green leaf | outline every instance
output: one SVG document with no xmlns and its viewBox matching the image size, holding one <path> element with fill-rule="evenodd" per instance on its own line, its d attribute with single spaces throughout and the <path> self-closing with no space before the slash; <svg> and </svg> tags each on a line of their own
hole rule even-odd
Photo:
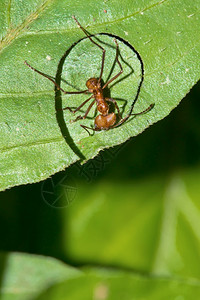
<svg viewBox="0 0 200 300">
<path fill-rule="evenodd" d="M 46 257 L 27 254 L 13 253 L 6 253 L 0 255 L 1 265 L 1 287 L 0 294 L 2 300 L 20 300 L 33 299 L 32 297 L 37 295 L 50 286 L 56 283 L 61 282 L 66 279 L 71 277 L 72 278 L 78 276 L 81 272 L 73 268 L 68 266 L 63 263 L 52 258 Z"/>
<path fill-rule="evenodd" d="M 174 0 L 152 1 L 138 1 L 126 0 L 122 3 L 114 0 L 106 2 L 89 0 L 83 4 L 78 1 L 32 1 L 34 0 L 10 2 L 2 0 L 0 6 L 0 35 L 1 39 L 0 48 L 0 99 L 0 186 L 1 190 L 16 185 L 39 181 L 65 168 L 77 160 L 84 161 L 94 157 L 100 150 L 122 143 L 131 137 L 140 133 L 147 127 L 168 115 L 171 110 L 177 105 L 199 79 L 199 30 L 200 26 L 199 7 L 199 1 L 178 1 Z M 106 48 L 105 72 L 103 78 L 105 82 L 115 59 L 115 44 L 111 35 L 119 37 L 120 60 L 124 69 L 124 74 L 119 77 L 120 81 L 116 80 L 116 84 L 111 84 L 109 92 L 112 98 L 119 98 L 118 104 L 125 117 L 135 98 L 142 77 L 141 62 L 136 54 L 139 54 L 144 65 L 144 80 L 133 112 L 140 112 L 147 108 L 151 103 L 155 103 L 155 107 L 148 113 L 132 118 L 121 126 L 112 130 L 97 132 L 91 137 L 80 125 L 94 126 L 94 110 L 88 119 L 71 123 L 71 119 L 76 118 L 68 111 L 61 111 L 60 107 L 80 105 L 87 97 L 82 95 L 78 97 L 55 93 L 53 83 L 29 69 L 23 62 L 27 60 L 31 65 L 43 72 L 59 79 L 59 74 L 61 70 L 62 82 L 62 87 L 67 90 L 75 89 L 85 89 L 85 83 L 88 78 L 94 76 L 99 76 L 102 52 L 85 38 L 72 47 L 70 52 L 65 52 L 85 35 L 70 16 L 76 16 L 83 27 L 96 36 Z M 120 69 L 115 65 L 112 75 L 113 77 Z M 107 33 L 99 36 L 98 33 Z"/>
<path fill-rule="evenodd" d="M 126 300 L 157 300 L 180 299 L 189 300 L 200 297 L 200 286 L 198 281 L 186 281 L 177 279 L 173 280 L 164 278 L 154 278 L 136 275 L 130 272 L 121 272 L 112 270 L 100 269 L 88 269 L 85 274 L 56 285 L 50 288 L 40 296 L 35 299 L 40 300 L 46 299 L 53 300 L 67 299 L 76 300 L 82 299 L 109 300 L 123 299 Z"/>
<path fill-rule="evenodd" d="M 137 300 L 142 299 L 175 299 L 175 297 L 182 299 L 189 300 L 194 298 L 198 299 L 200 295 L 200 286 L 198 281 L 185 280 L 157 277 L 150 277 L 138 275 L 132 272 L 118 271 L 104 268 L 85 268 L 81 271 L 72 268 L 52 258 L 26 254 L 13 253 L 11 254 L 1 254 L 1 262 L 4 267 L 1 279 L 1 300 L 22 300 L 33 299 L 38 300 L 47 299 L 52 300 L 69 299 L 73 300 L 78 299 L 94 299 L 98 300 L 105 299 L 123 299 L 128 300 L 133 298 Z"/>
<path fill-rule="evenodd" d="M 200 179 L 200 166 L 197 168 L 191 169 L 165 175 L 161 174 L 139 179 L 125 180 L 119 181 L 108 176 L 107 180 L 102 180 L 89 186 L 87 184 L 79 185 L 79 196 L 67 210 L 64 218 L 65 226 L 65 249 L 68 259 L 79 265 L 85 264 L 111 266 L 125 268 L 159 276 L 169 276 L 174 279 L 178 277 L 190 280 L 193 278 L 200 279 L 200 208 L 199 199 L 200 189 L 199 185 Z M 67 190 L 67 181 L 63 185 Z"/>
</svg>

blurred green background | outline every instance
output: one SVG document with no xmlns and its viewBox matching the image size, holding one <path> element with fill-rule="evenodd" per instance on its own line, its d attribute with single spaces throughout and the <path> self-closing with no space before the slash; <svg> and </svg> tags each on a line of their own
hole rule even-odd
<svg viewBox="0 0 200 300">
<path fill-rule="evenodd" d="M 103 151 L 93 160 L 82 166 L 78 164 L 73 165 L 64 172 L 54 175 L 51 179 L 35 184 L 16 187 L 0 193 L 0 250 L 5 251 L 17 251 L 47 255 L 59 258 L 69 264 L 76 266 L 95 265 L 110 266 L 124 269 L 133 270 L 139 273 L 150 273 L 166 275 L 178 275 L 185 277 L 200 278 L 200 167 L 200 119 L 199 115 L 200 107 L 199 97 L 200 93 L 200 83 L 198 83 L 181 103 L 168 117 L 152 126 L 140 135 L 117 147 Z"/>
</svg>

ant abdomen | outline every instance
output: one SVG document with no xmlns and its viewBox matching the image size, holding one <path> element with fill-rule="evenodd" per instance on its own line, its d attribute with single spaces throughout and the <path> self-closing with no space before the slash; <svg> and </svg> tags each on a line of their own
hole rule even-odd
<svg viewBox="0 0 200 300">
<path fill-rule="evenodd" d="M 98 130 L 107 130 L 111 128 L 109 127 L 112 127 L 116 122 L 116 114 L 114 113 L 110 113 L 106 115 L 105 116 L 101 114 L 96 117 L 95 120 L 95 129 Z"/>
</svg>

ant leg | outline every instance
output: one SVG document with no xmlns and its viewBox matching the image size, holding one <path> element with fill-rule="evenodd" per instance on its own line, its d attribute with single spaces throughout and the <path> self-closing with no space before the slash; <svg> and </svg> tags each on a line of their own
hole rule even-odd
<svg viewBox="0 0 200 300">
<path fill-rule="evenodd" d="M 118 64 L 120 68 L 120 72 L 118 73 L 113 77 L 106 83 L 104 85 L 102 88 L 103 89 L 107 87 L 108 85 L 109 84 L 113 81 L 119 76 L 123 73 L 123 69 L 121 64 L 118 58 L 119 54 L 119 46 L 116 39 L 114 39 L 114 41 L 116 45 L 116 55 L 115 60 Z"/>
<path fill-rule="evenodd" d="M 91 37 L 88 33 L 81 25 L 75 17 L 76 16 L 72 16 L 72 17 L 76 22 L 78 26 L 85 34 L 90 40 L 91 42 L 101 49 L 103 53 L 102 54 L 102 61 L 100 75 L 98 81 L 99 84 L 102 78 L 104 66 L 105 58 L 105 54 L 106 50 L 91 38 Z"/>
<path fill-rule="evenodd" d="M 86 126 L 81 124 L 80 126 L 86 130 L 90 136 L 91 136 L 91 135 L 88 129 L 95 131 L 100 131 L 101 129 L 94 128 Z"/>
<path fill-rule="evenodd" d="M 44 77 L 51 81 L 55 85 L 57 89 L 61 91 L 65 94 L 76 94 L 87 93 L 88 91 L 89 90 L 80 91 L 68 92 L 64 90 L 57 84 L 55 80 L 54 80 L 48 75 L 38 70 L 33 67 L 26 61 L 23 62 L 31 69 Z"/>
<path fill-rule="evenodd" d="M 80 126 L 84 129 L 86 130 L 89 135 L 90 137 L 91 135 L 88 129 L 95 131 L 95 129 L 91 127 L 86 126 L 81 124 Z"/>
<path fill-rule="evenodd" d="M 121 114 L 117 103 L 115 99 L 111 98 L 106 98 L 104 99 L 108 102 L 110 102 L 114 103 L 116 110 L 117 108 L 118 114 L 121 120 Z"/>
<path fill-rule="evenodd" d="M 94 104 L 96 100 L 93 100 L 93 101 L 89 106 L 84 115 L 85 116 L 79 116 L 74 120 L 72 121 L 74 122 L 78 121 L 76 120 L 85 119 L 86 118 L 89 112 Z"/>
<path fill-rule="evenodd" d="M 75 109 L 74 110 L 70 107 L 66 107 L 61 110 L 67 110 L 67 108 L 70 112 L 74 113 L 81 109 L 90 99 L 94 97 L 93 95 L 86 100 L 79 106 Z"/>
<path fill-rule="evenodd" d="M 149 111 L 153 108 L 155 104 L 153 102 L 148 108 L 141 112 L 137 113 L 132 113 L 129 115 L 136 115 L 134 116 L 139 115 L 140 115 L 145 113 Z"/>
<path fill-rule="evenodd" d="M 151 110 L 154 106 L 156 104 L 152 103 L 154 104 L 151 104 L 148 108 L 141 112 L 137 113 L 130 113 L 125 117 L 122 119 L 116 124 L 109 128 L 114 128 L 119 126 L 125 122 L 131 115 L 134 115 L 135 116 L 144 114 Z"/>
</svg>

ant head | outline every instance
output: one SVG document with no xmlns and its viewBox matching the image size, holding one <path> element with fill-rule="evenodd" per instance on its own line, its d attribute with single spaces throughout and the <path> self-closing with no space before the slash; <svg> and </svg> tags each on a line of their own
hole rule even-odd
<svg viewBox="0 0 200 300">
<path fill-rule="evenodd" d="M 97 88 L 100 88 L 100 83 L 99 83 L 97 78 L 91 78 L 87 80 L 86 85 L 89 91 L 92 92 Z"/>
</svg>

